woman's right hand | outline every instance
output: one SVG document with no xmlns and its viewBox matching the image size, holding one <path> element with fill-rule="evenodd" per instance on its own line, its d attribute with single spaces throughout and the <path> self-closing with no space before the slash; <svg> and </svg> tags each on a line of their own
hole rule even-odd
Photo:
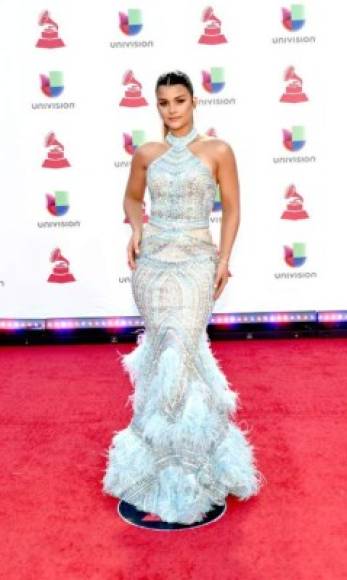
<svg viewBox="0 0 347 580">
<path fill-rule="evenodd" d="M 134 230 L 129 241 L 127 248 L 128 264 L 132 271 L 136 268 L 136 258 L 140 251 L 140 246 L 142 235 L 142 230 Z"/>
</svg>

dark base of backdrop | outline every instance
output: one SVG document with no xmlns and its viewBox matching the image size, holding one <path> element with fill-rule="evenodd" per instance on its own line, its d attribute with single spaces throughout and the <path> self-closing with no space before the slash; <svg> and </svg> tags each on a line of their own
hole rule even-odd
<svg viewBox="0 0 347 580">
<path fill-rule="evenodd" d="M 347 321 L 319 323 L 302 322 L 274 324 L 233 324 L 232 326 L 212 324 L 207 327 L 208 334 L 212 340 L 237 340 L 286 338 L 325 337 L 347 337 Z M 135 342 L 139 332 L 144 327 L 125 327 L 121 329 L 109 328 L 82 329 L 30 330 L 9 330 L 0 329 L 0 345 L 71 344 L 85 344 Z"/>
</svg>

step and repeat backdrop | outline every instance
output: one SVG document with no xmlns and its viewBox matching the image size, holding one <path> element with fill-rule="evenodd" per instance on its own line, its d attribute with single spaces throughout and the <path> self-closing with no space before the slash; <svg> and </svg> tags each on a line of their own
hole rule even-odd
<svg viewBox="0 0 347 580">
<path fill-rule="evenodd" d="M 133 316 L 138 314 L 132 296 L 125 249 L 132 230 L 123 213 L 123 197 L 133 152 L 146 141 L 162 140 L 162 123 L 156 108 L 155 83 L 161 73 L 178 68 L 189 74 L 199 101 L 193 122 L 199 131 L 228 141 L 235 153 L 239 171 L 241 202 L 241 223 L 231 260 L 233 277 L 215 306 L 215 313 L 266 312 L 347 309 L 346 241 L 346 113 L 343 60 L 344 17 L 338 2 L 293 4 L 273 0 L 244 2 L 221 0 L 209 5 L 204 1 L 160 3 L 153 0 L 125 1 L 105 0 L 102 4 L 53 0 L 46 6 L 37 1 L 2 0 L 0 4 L 1 113 L 0 317 L 54 317 Z M 209 224 L 215 243 L 219 243 L 222 210 L 218 188 Z M 146 222 L 150 213 L 150 195 L 146 189 L 142 221 Z"/>
</svg>

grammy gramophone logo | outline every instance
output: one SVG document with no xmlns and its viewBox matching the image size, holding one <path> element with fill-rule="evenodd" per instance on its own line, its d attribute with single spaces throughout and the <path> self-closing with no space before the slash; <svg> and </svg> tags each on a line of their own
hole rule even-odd
<svg viewBox="0 0 347 580">
<path fill-rule="evenodd" d="M 286 85 L 285 91 L 280 98 L 280 102 L 291 103 L 299 103 L 303 102 L 308 101 L 308 97 L 303 91 L 303 83 L 302 79 L 295 71 L 294 66 L 289 66 L 284 73 L 284 80 L 287 84 Z"/>
<path fill-rule="evenodd" d="M 56 137 L 54 132 L 50 132 L 45 139 L 45 146 L 48 150 L 47 155 L 42 164 L 42 167 L 56 169 L 70 167 L 70 164 L 67 158 L 65 157 L 64 146 Z"/>
<path fill-rule="evenodd" d="M 281 215 L 281 219 L 291 220 L 295 221 L 296 220 L 308 219 L 310 217 L 304 207 L 304 201 L 303 197 L 297 190 L 295 184 L 290 184 L 287 188 L 285 194 L 285 198 L 287 201 L 286 208 Z"/>
<path fill-rule="evenodd" d="M 41 28 L 41 35 L 36 43 L 36 47 L 49 49 L 56 48 L 64 47 L 65 45 L 59 34 L 58 25 L 51 17 L 49 10 L 44 10 L 46 11 L 41 12 L 39 16 L 38 23 Z"/>
<path fill-rule="evenodd" d="M 205 25 L 204 30 L 197 43 L 208 45 L 215 45 L 224 43 L 228 42 L 225 36 L 221 31 L 221 21 L 214 13 L 213 8 L 210 6 L 203 10 L 202 17 L 202 21 Z"/>
<path fill-rule="evenodd" d="M 53 263 L 53 267 L 52 271 L 47 280 L 48 282 L 55 283 L 65 283 L 77 281 L 73 275 L 70 271 L 69 267 L 70 263 L 68 259 L 62 255 L 60 248 L 55 248 L 51 253 L 50 258 L 50 262 Z"/>
<path fill-rule="evenodd" d="M 124 73 L 122 80 L 122 84 L 125 88 L 124 96 L 122 98 L 120 102 L 120 106 L 135 107 L 145 106 L 149 104 L 148 103 L 142 94 L 142 85 L 140 81 L 136 79 L 133 71 L 129 69 Z"/>
</svg>

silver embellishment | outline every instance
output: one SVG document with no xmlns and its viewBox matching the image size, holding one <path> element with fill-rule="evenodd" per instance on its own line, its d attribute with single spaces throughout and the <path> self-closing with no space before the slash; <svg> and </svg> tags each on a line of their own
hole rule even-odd
<svg viewBox="0 0 347 580">
<path fill-rule="evenodd" d="M 131 353 L 123 356 L 124 367 L 129 371 L 134 387 L 132 396 L 133 417 L 130 425 L 115 435 L 110 448 L 107 468 L 103 480 L 103 491 L 131 502 L 140 509 L 158 514 L 163 520 L 187 523 L 197 521 L 215 504 L 222 504 L 230 492 L 244 500 L 259 491 L 263 477 L 256 468 L 251 447 L 244 432 L 230 420 L 236 409 L 236 394 L 230 387 L 209 346 L 206 327 L 214 306 L 213 287 L 217 264 L 217 250 L 208 227 L 215 196 L 216 184 L 210 172 L 187 147 L 198 133 L 194 127 L 187 135 L 178 138 L 169 133 L 166 138 L 171 146 L 165 154 L 150 164 L 148 171 L 148 185 L 151 197 L 151 214 L 148 223 L 144 224 L 137 266 L 131 277 L 133 296 L 145 324 L 145 331 L 140 342 Z"/>
</svg>

